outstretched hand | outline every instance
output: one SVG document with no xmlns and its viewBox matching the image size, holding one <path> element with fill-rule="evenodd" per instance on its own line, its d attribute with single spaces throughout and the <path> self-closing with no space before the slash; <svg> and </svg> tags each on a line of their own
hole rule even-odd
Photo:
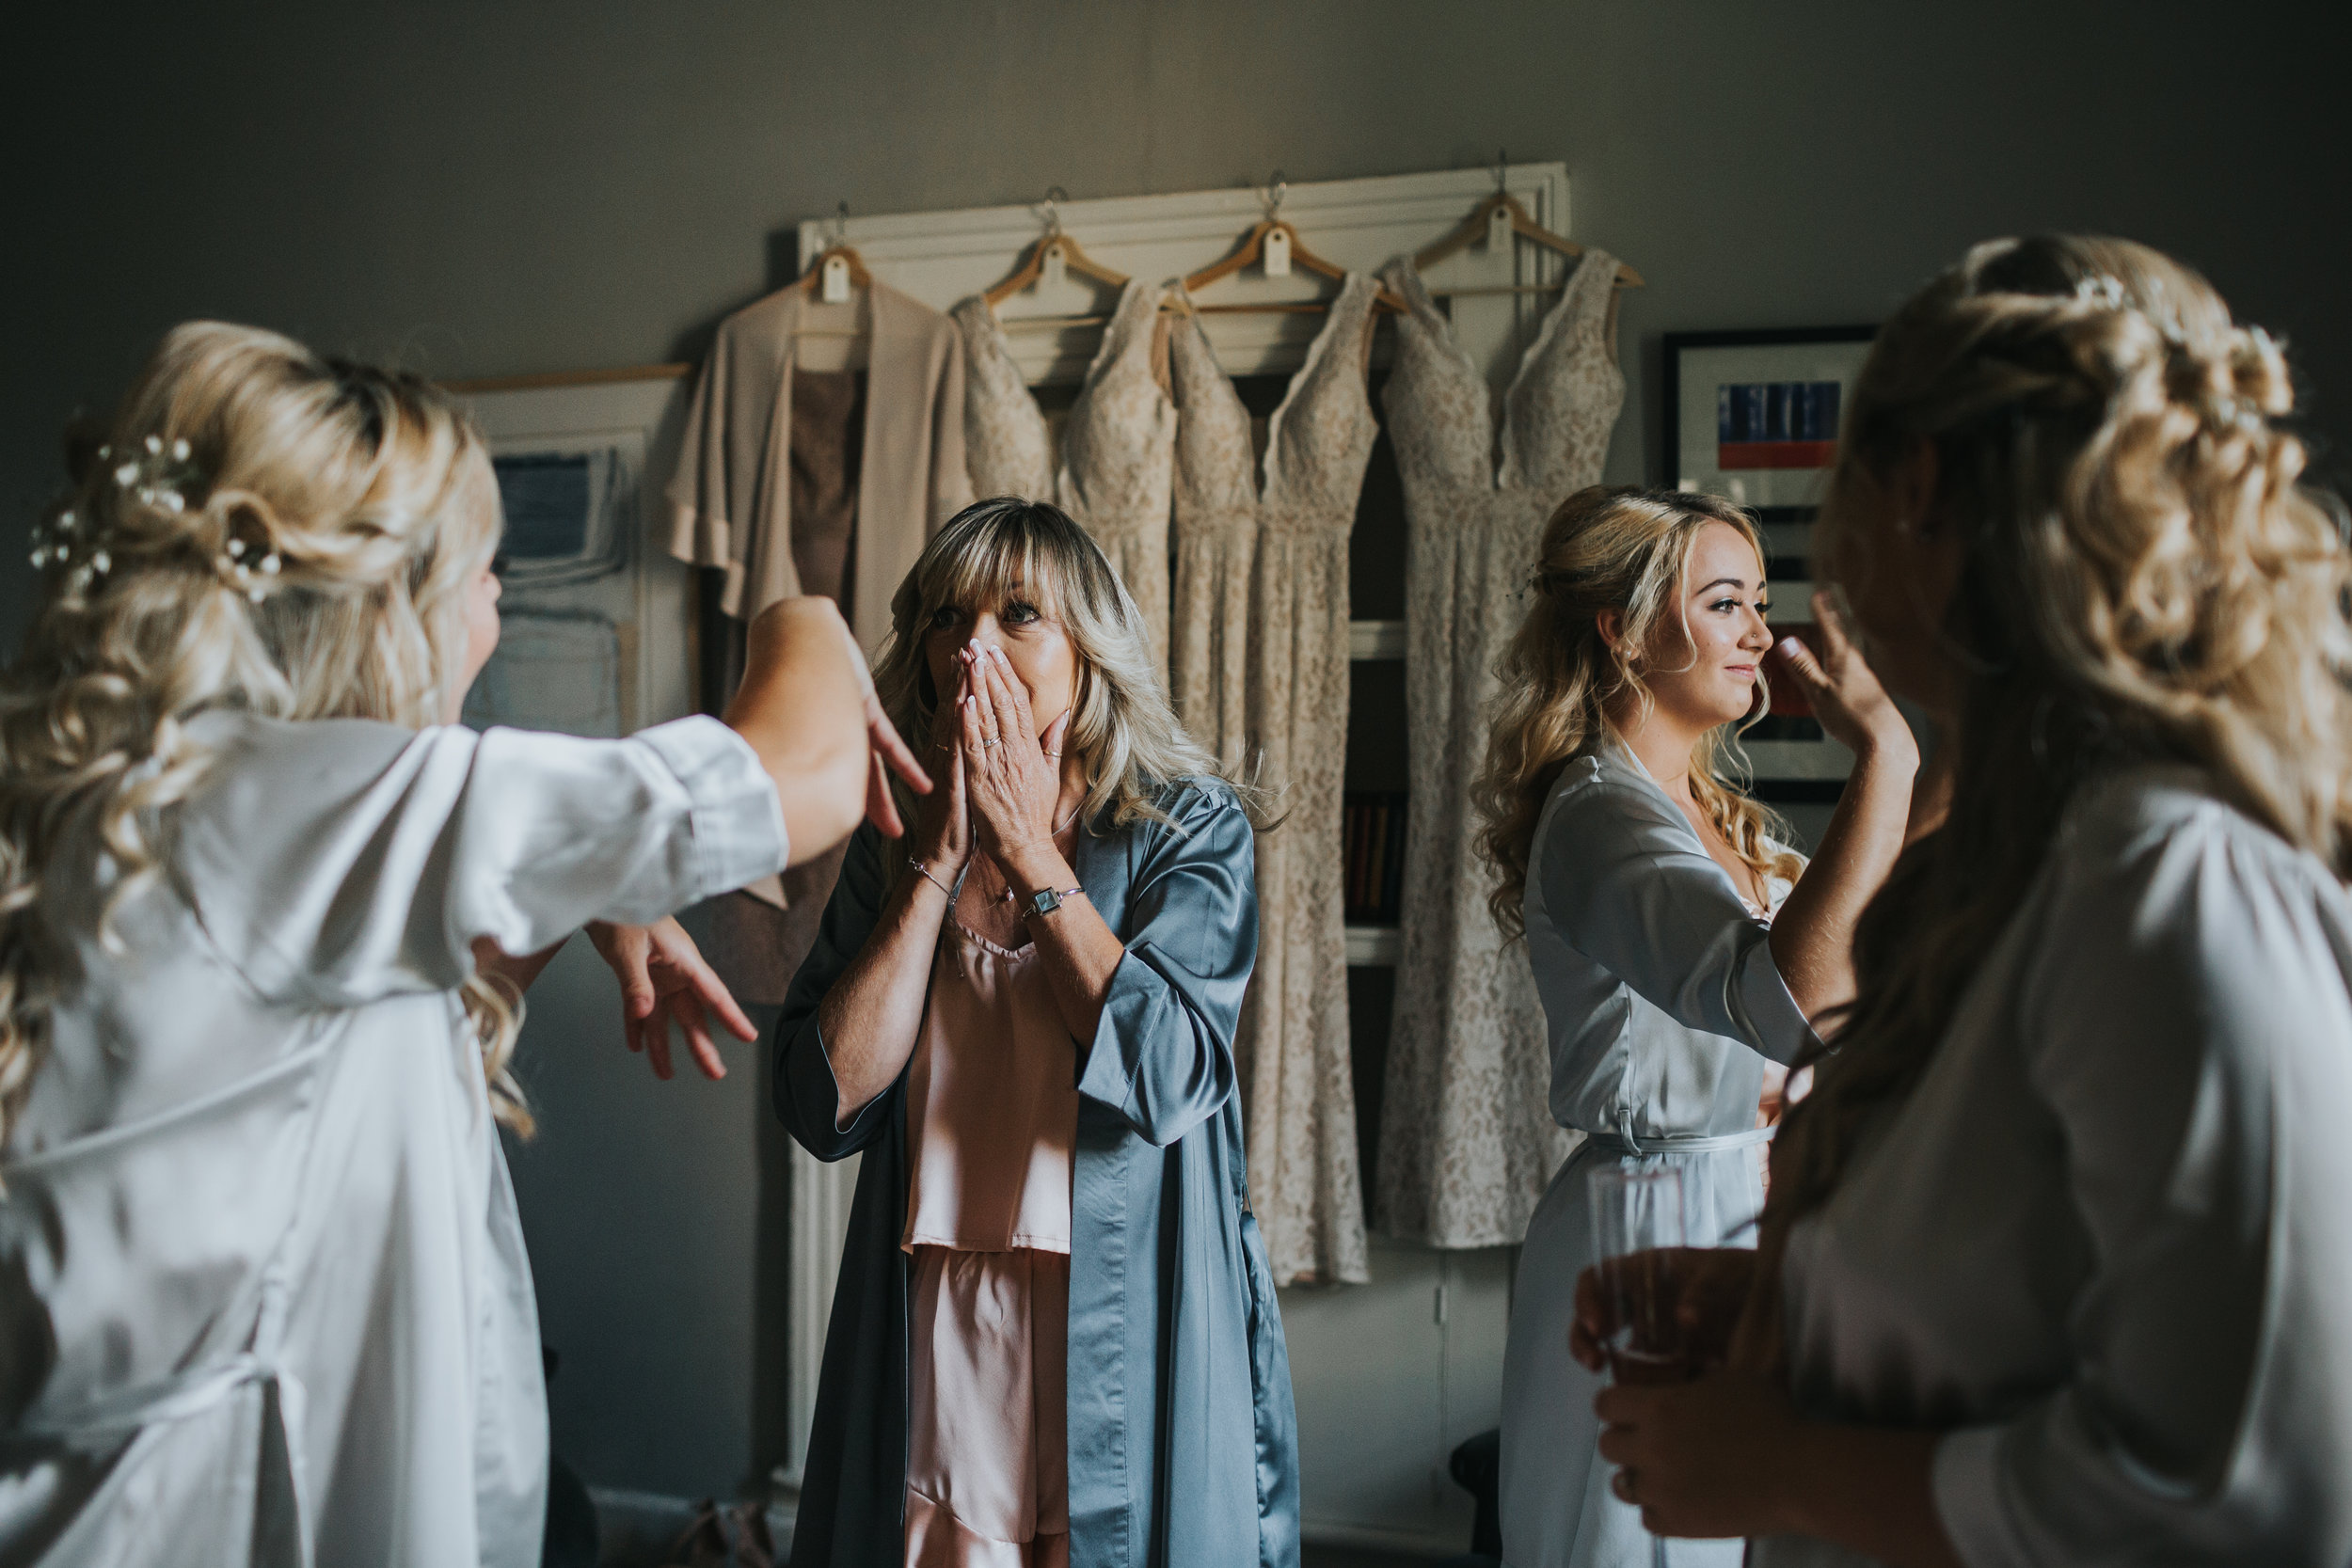
<svg viewBox="0 0 2352 1568">
<path fill-rule="evenodd" d="M 866 816 L 885 836 L 896 839 L 904 835 L 905 826 L 891 790 L 890 776 L 894 772 L 918 794 L 930 794 L 934 786 L 930 778 L 898 733 L 879 702 L 879 697 L 869 688 L 864 700 L 870 750 Z"/>
<path fill-rule="evenodd" d="M 918 794 L 930 794 L 933 782 L 896 728 L 881 704 L 863 650 L 845 621 L 840 623 L 855 677 L 862 687 L 865 717 L 869 748 L 866 815 L 881 832 L 893 839 L 902 837 L 906 829 L 890 786 L 890 775 L 895 773 Z"/>
<path fill-rule="evenodd" d="M 669 1029 L 674 1022 L 684 1034 L 698 1069 L 710 1080 L 724 1078 L 727 1069 L 712 1037 L 711 1018 L 743 1042 L 755 1038 L 758 1032 L 674 916 L 647 927 L 596 923 L 587 927 L 592 942 L 622 983 L 624 1033 L 630 1051 L 645 1053 L 658 1079 L 673 1077 Z"/>
</svg>

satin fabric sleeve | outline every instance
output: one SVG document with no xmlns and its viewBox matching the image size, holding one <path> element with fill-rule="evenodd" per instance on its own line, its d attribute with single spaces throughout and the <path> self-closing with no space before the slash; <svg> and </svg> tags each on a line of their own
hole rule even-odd
<svg viewBox="0 0 2352 1568">
<path fill-rule="evenodd" d="M 440 727 L 416 732 L 368 721 L 280 721 L 221 714 L 198 722 L 215 747 L 213 779 L 183 812 L 176 861 L 187 893 L 210 936 L 266 1001 L 356 1006 L 394 993 L 452 989 L 474 974 L 472 940 L 486 936 L 510 954 L 536 953 L 596 918 L 642 925 L 779 869 L 787 857 L 784 818 L 774 787 L 748 743 L 712 719 L 686 718 L 621 740 L 596 740 L 518 730 Z"/>
<path fill-rule="evenodd" d="M 846 1126 L 838 1123 L 841 1097 L 817 1018 L 821 1002 L 862 950 L 877 924 L 887 889 L 882 857 L 888 844 L 871 824 L 863 824 L 852 837 L 808 956 L 796 973 L 775 1027 L 775 1109 L 790 1134 L 818 1160 L 835 1161 L 860 1151 L 881 1132 L 898 1103 L 906 1073 L 858 1111 Z"/>
<path fill-rule="evenodd" d="M 1195 785 L 1175 798 L 1175 828 L 1155 824 L 1145 836 L 1127 903 L 1125 955 L 1114 970 L 1096 1032 L 1078 1051 L 1078 1090 L 1120 1117 L 1137 1134 L 1155 1146 L 1168 1146 L 1219 1109 L 1233 1091 L 1236 1076 L 1232 1048 L 1241 1004 L 1256 958 L 1258 928 L 1252 830 L 1240 805 L 1223 790 Z"/>
<path fill-rule="evenodd" d="M 1963 1558 L 1976 1568 L 2084 1561 L 2342 1562 L 2352 1550 L 2352 1366 L 2341 1320 L 2352 1279 L 2343 1205 L 2352 1184 L 2345 1123 L 2352 1117 L 2352 928 L 2343 890 L 2264 834 L 2218 830 L 2177 834 L 2058 893 L 2045 939 L 2018 1002 L 2015 1025 L 2027 1081 L 2055 1118 L 2065 1148 L 2068 1201 L 2087 1239 L 2089 1282 L 2063 1306 L 2074 1356 L 2059 1386 L 2002 1422 L 1960 1430 L 1939 1445 L 1932 1476 L 1939 1513 Z"/>
<path fill-rule="evenodd" d="M 1774 1062 L 1788 1063 L 1816 1037 L 1777 970 L 1769 946 L 1770 927 L 1748 911 L 1723 868 L 1707 854 L 1686 821 L 1653 791 L 1602 777 L 1573 784 L 1556 803 L 1537 848 L 1536 879 L 1544 911 L 1563 939 L 1685 1027 L 1736 1038 Z"/>
</svg>

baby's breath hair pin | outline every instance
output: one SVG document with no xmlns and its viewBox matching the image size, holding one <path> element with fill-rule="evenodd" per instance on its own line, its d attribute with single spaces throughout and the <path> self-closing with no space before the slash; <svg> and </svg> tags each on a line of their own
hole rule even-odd
<svg viewBox="0 0 2352 1568">
<path fill-rule="evenodd" d="M 282 570 L 281 556 L 272 547 L 253 562 L 245 559 L 254 550 L 246 541 L 232 536 L 228 540 L 223 552 L 215 561 L 220 573 L 245 594 L 250 602 L 258 604 L 265 597 L 265 579 L 277 577 Z"/>
<path fill-rule="evenodd" d="M 167 443 L 151 434 L 138 447 L 121 452 L 110 446 L 100 446 L 96 458 L 108 468 L 107 478 L 129 502 L 175 517 L 187 511 L 188 493 L 203 477 L 192 460 L 190 444 L 183 438 Z M 34 531 L 30 559 L 35 568 L 64 567 L 70 591 L 79 594 L 111 570 L 113 562 L 103 523 L 103 511 L 89 515 L 69 507 Z"/>
<path fill-rule="evenodd" d="M 2076 297 L 2084 302 L 2107 309 L 2120 309 L 2125 307 L 2127 297 L 2122 285 L 2119 279 L 2108 274 L 2098 274 L 2079 279 L 2074 290 Z"/>
</svg>

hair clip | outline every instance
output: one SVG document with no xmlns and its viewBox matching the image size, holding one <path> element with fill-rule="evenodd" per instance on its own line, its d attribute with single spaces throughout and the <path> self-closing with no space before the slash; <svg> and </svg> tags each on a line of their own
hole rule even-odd
<svg viewBox="0 0 2352 1568">
<path fill-rule="evenodd" d="M 2096 274 L 2079 280 L 2074 292 L 2079 300 L 2106 309 L 2118 309 L 2126 308 L 2127 296 L 2120 280 L 2108 274 Z"/>
</svg>

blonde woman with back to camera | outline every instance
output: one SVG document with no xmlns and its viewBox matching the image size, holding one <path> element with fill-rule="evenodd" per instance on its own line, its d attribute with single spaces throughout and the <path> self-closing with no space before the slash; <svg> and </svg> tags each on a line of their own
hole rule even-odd
<svg viewBox="0 0 2352 1568">
<path fill-rule="evenodd" d="M 2121 240 L 2059 238 L 1986 243 L 1915 295 L 1883 329 L 1857 383 L 1830 503 L 1835 565 L 1880 669 L 1931 711 L 1958 759 L 1948 819 L 1905 855 L 1856 933 L 1857 995 L 1778 1142 L 1760 1249 L 1684 1256 L 1675 1296 L 1718 1344 L 1724 1369 L 1679 1388 L 1611 1388 L 1601 1401 L 1617 1489 L 1674 1535 L 1754 1535 L 1759 1562 L 1990 1568 L 2082 1562 L 2340 1565 L 2352 1556 L 2352 1344 L 2343 1324 L 2352 1282 L 2352 562 L 2331 513 L 2296 487 L 2303 451 L 2276 422 L 2293 404 L 2280 351 L 2185 266 Z M 1579 1354 L 1610 1326 L 1596 1291 L 1580 1306 Z"/>
<path fill-rule="evenodd" d="M 1786 1065 L 1815 1042 L 1808 1022 L 1851 997 L 1850 929 L 1902 845 L 1919 752 L 1907 726 L 1847 638 L 1827 598 L 1816 598 L 1820 654 L 1788 639 L 1780 658 L 1831 734 L 1857 753 L 1851 780 L 1809 866 L 1772 836 L 1774 819 L 1720 778 L 1728 730 L 1765 712 L 1768 589 L 1756 526 L 1745 512 L 1707 495 L 1594 487 L 1568 498 L 1545 527 L 1526 619 L 1502 662 L 1504 694 L 1478 791 L 1485 852 L 1500 877 L 1492 905 L 1503 930 L 1523 932 L 1550 1033 L 1552 1115 L 1586 1138 L 1554 1179 L 1532 1221 L 1517 1275 L 1505 1369 L 1501 1485 L 1503 1554 L 1513 1568 L 1649 1568 L 1651 1545 L 1635 1511 L 1609 1494 L 1591 1401 L 1600 1382 L 1567 1355 L 1574 1282 L 1594 1259 L 1586 1185 L 1603 1169 L 1674 1170 L 1689 1234 L 1720 1244 L 1746 1236 L 1762 1204 L 1760 1152 Z M 1738 1563 L 1740 1546 L 1675 1544 L 1675 1561 Z"/>
<path fill-rule="evenodd" d="M 920 777 L 872 705 L 854 648 L 830 605 L 792 600 L 755 624 L 749 673 L 725 723 L 689 718 L 616 742 L 456 726 L 459 702 L 497 642 L 499 493 L 482 442 L 452 404 L 418 379 L 319 357 L 282 337 L 240 326 L 191 323 L 167 336 L 124 404 L 96 463 L 35 546 L 44 591 L 24 653 L 0 677 L 0 1560 L 75 1568 L 217 1563 L 535 1566 L 546 1509 L 547 1418 L 531 1278 L 495 1125 L 531 1127 L 508 1063 L 528 983 L 573 929 L 596 920 L 662 923 L 597 938 L 633 990 L 632 1039 L 675 1016 L 701 1036 L 706 1006 L 750 1033 L 666 914 L 822 850 L 856 824 L 862 797 L 888 814 L 869 738 Z"/>
</svg>

